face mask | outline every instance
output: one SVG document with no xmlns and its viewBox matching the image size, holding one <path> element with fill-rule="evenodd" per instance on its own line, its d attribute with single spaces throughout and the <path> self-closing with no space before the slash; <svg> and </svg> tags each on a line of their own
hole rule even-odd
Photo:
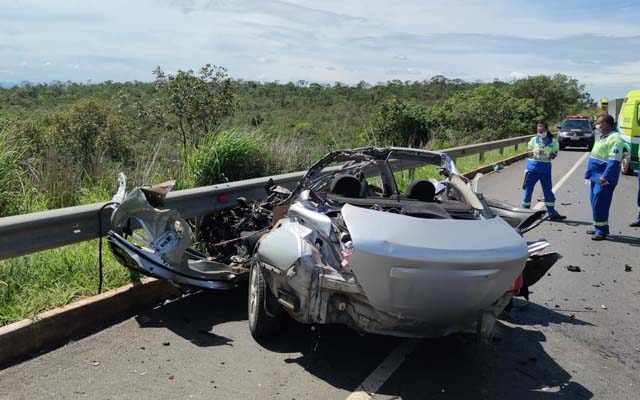
<svg viewBox="0 0 640 400">
<path fill-rule="evenodd" d="M 546 132 L 540 133 L 539 131 L 537 134 L 540 138 L 544 138 L 546 136 Z"/>
</svg>

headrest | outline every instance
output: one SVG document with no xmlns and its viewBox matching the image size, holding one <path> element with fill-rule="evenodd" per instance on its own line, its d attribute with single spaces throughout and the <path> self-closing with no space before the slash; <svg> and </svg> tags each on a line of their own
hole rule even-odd
<svg viewBox="0 0 640 400">
<path fill-rule="evenodd" d="M 414 180 L 408 187 L 406 192 L 408 198 L 428 202 L 433 202 L 435 195 L 435 185 L 431 181 L 424 179 L 420 179 L 418 180 Z"/>
<path fill-rule="evenodd" d="M 352 175 L 344 174 L 340 174 L 335 176 L 330 185 L 330 192 L 340 196 L 353 198 L 357 198 L 361 197 L 362 189 L 362 184 L 360 180 Z"/>
</svg>

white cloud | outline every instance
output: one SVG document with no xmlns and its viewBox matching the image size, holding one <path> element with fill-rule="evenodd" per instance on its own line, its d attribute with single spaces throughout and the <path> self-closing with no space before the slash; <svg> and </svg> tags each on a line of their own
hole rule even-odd
<svg viewBox="0 0 640 400">
<path fill-rule="evenodd" d="M 638 84 L 634 55 L 640 53 L 640 37 L 619 38 L 598 36 L 610 32 L 598 17 L 598 4 L 584 2 L 575 7 L 546 0 L 535 2 L 520 0 L 507 3 L 495 0 L 472 2 L 460 0 L 434 1 L 406 0 L 401 5 L 380 0 L 337 1 L 286 0 L 282 1 L 234 0 L 114 0 L 107 2 L 89 2 L 82 0 L 5 0 L 0 18 L 0 81 L 42 80 L 151 80 L 154 67 L 160 64 L 164 70 L 195 69 L 206 63 L 226 66 L 232 76 L 267 80 L 345 82 L 424 79 L 437 74 L 471 80 L 512 79 L 539 73 L 566 73 L 582 78 L 588 85 L 602 87 L 611 84 Z M 616 14 L 616 32 L 640 36 L 640 24 L 635 23 L 638 12 L 631 9 L 619 14 L 612 8 L 609 13 Z"/>
<path fill-rule="evenodd" d="M 637 61 L 618 64 L 612 64 L 600 71 L 585 73 L 581 74 L 581 80 L 588 84 L 607 85 L 628 85 L 630 89 L 636 89 L 640 83 L 640 60 Z"/>
</svg>

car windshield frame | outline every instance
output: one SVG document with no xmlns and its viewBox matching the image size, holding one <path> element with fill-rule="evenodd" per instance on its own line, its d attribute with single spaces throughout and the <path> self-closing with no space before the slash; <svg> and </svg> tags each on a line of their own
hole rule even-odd
<svg viewBox="0 0 640 400">
<path fill-rule="evenodd" d="M 575 130 L 579 129 L 584 132 L 591 131 L 592 127 L 588 119 L 566 119 L 561 126 L 561 130 L 564 131 Z"/>
<path fill-rule="evenodd" d="M 391 189 L 393 193 L 397 193 L 397 185 L 392 175 L 392 171 L 388 164 L 394 160 L 389 156 L 396 156 L 406 160 L 411 160 L 428 165 L 438 165 L 445 171 L 445 176 L 457 172 L 455 165 L 445 153 L 426 150 L 396 147 L 381 148 L 370 146 L 361 148 L 340 150 L 329 153 L 310 167 L 290 196 L 284 203 L 295 197 L 304 190 L 315 187 L 319 180 L 325 180 L 327 176 L 342 172 L 346 169 L 353 170 L 368 168 L 378 169 L 382 174 L 384 169 L 388 169 L 393 180 Z M 345 163 L 340 166 L 328 167 L 335 163 Z"/>
</svg>

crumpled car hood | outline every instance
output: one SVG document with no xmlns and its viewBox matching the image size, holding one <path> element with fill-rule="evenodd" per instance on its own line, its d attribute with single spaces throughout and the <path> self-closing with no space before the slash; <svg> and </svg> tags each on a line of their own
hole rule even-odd
<svg viewBox="0 0 640 400">
<path fill-rule="evenodd" d="M 350 266 L 372 305 L 378 310 L 396 315 L 424 319 L 446 319 L 452 315 L 467 315 L 489 306 L 511 288 L 515 279 L 523 270 L 528 254 L 527 244 L 521 236 L 501 218 L 482 220 L 451 220 L 423 219 L 347 205 L 342 208 L 342 215 L 351 235 L 354 248 L 350 261 Z"/>
</svg>

